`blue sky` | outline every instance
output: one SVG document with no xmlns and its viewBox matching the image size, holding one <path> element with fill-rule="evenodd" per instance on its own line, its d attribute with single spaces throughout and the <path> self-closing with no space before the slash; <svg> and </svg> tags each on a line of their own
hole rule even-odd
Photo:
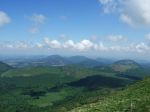
<svg viewBox="0 0 150 112">
<path fill-rule="evenodd" d="M 150 1 L 148 0 L 128 0 L 124 1 L 116 0 L 55 0 L 13 0 L 13 2 L 9 0 L 0 0 L 0 48 L 1 54 L 40 54 L 53 54 L 74 55 L 78 55 L 80 54 L 85 55 L 102 56 L 100 57 L 110 56 L 112 53 L 114 57 L 132 58 L 136 56 L 140 58 L 144 58 L 150 56 L 150 48 L 149 44 L 150 38 L 150 7 L 149 9 Z"/>
</svg>

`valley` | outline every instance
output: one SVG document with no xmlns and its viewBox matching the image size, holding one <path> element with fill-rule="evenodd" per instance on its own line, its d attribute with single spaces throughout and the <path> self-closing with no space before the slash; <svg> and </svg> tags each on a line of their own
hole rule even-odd
<svg viewBox="0 0 150 112">
<path fill-rule="evenodd" d="M 141 65 L 132 60 L 121 60 L 113 62 L 107 62 L 102 61 L 81 56 L 65 57 L 60 56 L 56 55 L 51 55 L 53 56 L 44 57 L 37 59 L 28 59 L 31 61 L 27 61 L 22 60 L 20 66 L 20 62 L 16 61 L 14 66 L 8 64 L 8 60 L 6 65 L 5 62 L 1 62 L 1 66 L 0 71 L 1 71 L 0 78 L 0 111 L 3 112 L 53 112 L 68 112 L 66 111 L 75 112 L 106 112 L 106 108 L 110 112 L 122 111 L 124 112 L 130 109 L 129 104 L 132 100 L 135 105 L 144 109 L 148 112 L 150 102 L 148 92 L 149 94 L 149 78 L 145 78 L 150 76 L 150 70 L 147 69 L 147 67 Z M 138 112 L 137 109 L 139 108 L 135 107 L 133 112 Z M 142 99 L 140 95 L 143 95 L 143 99 Z M 144 102 L 141 104 L 140 106 L 140 102 Z M 137 93 L 135 95 L 132 93 Z M 138 111 L 143 112 L 145 111 Z"/>
</svg>

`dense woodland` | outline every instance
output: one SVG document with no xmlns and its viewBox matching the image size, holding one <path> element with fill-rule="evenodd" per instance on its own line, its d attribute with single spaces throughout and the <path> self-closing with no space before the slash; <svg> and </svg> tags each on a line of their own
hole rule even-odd
<svg viewBox="0 0 150 112">
<path fill-rule="evenodd" d="M 62 58 L 60 58 L 58 62 L 61 62 L 56 64 L 62 64 L 63 59 L 67 63 L 62 66 L 52 66 L 47 63 L 52 59 L 48 58 L 45 58 L 44 61 L 40 59 L 40 61 L 46 62 L 46 64 L 38 65 L 37 62 L 34 66 L 33 62 L 30 66 L 24 62 L 13 65 L 7 62 L 7 64 L 3 62 L 0 63 L 0 112 L 68 112 L 66 111 L 75 112 L 150 112 L 150 80 L 149 78 L 150 74 L 150 70 L 146 67 L 139 64 L 131 60 L 123 60 L 112 63 L 103 64 L 98 62 L 97 61 L 95 65 L 95 60 L 92 62 L 86 58 L 85 60 L 82 59 L 74 61 L 77 63 L 70 62 L 71 58 L 67 61 Z M 56 59 L 58 61 L 58 55 Z M 54 57 L 52 60 L 54 61 Z M 55 62 L 51 62 L 52 64 Z M 48 59 L 48 61 L 45 60 Z"/>
</svg>

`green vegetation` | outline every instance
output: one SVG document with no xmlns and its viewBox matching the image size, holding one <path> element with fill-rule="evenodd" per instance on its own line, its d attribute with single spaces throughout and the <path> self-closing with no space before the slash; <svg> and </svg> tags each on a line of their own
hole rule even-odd
<svg viewBox="0 0 150 112">
<path fill-rule="evenodd" d="M 93 75 L 99 74 L 100 75 L 105 75 L 112 76 L 116 74 L 115 72 L 98 71 L 92 68 L 86 68 L 78 66 L 70 65 L 68 66 L 52 67 L 46 67 L 42 66 L 34 67 L 28 67 L 20 68 L 9 70 L 8 71 L 1 74 L 1 77 L 23 77 L 21 76 L 26 77 L 35 76 L 45 74 L 54 74 L 52 75 L 56 74 L 68 76 L 74 77 L 74 78 L 78 79 Z"/>
<path fill-rule="evenodd" d="M 12 67 L 2 62 L 0 62 L 0 75 L 4 72 L 8 71 L 8 70 L 12 69 Z"/>
<path fill-rule="evenodd" d="M 131 68 L 122 72 L 113 70 L 110 66 L 98 66 L 93 68 L 81 67 L 81 65 L 52 66 L 28 66 L 21 68 L 13 68 L 7 65 L 9 69 L 5 69 L 5 70 L 1 72 L 0 81 L 0 112 L 68 112 L 66 111 L 76 112 L 80 111 L 87 112 L 127 112 L 131 110 L 131 105 L 133 105 L 132 112 L 147 112 L 149 103 L 149 83 L 150 79 L 147 79 L 132 86 L 130 85 L 136 82 L 135 81 L 143 79 L 145 76 L 149 76 L 150 71 L 141 67 L 131 67 L 130 64 L 133 66 L 135 63 L 128 61 L 123 61 L 123 63 L 119 62 L 119 66 L 130 66 Z M 136 107 L 139 106 L 139 108 Z"/>
<path fill-rule="evenodd" d="M 112 63 L 112 68 L 114 71 L 121 72 L 125 72 L 129 70 L 140 68 L 140 65 L 134 61 L 130 60 L 121 60 L 119 61 L 118 61 L 113 64 Z"/>
<path fill-rule="evenodd" d="M 98 101 L 99 102 L 88 104 L 90 105 L 85 105 L 81 107 L 75 109 L 70 112 L 150 112 L 150 93 L 150 78 L 148 78 L 131 86 L 122 91 L 121 91 L 116 94 L 106 98 L 106 99 Z"/>
</svg>

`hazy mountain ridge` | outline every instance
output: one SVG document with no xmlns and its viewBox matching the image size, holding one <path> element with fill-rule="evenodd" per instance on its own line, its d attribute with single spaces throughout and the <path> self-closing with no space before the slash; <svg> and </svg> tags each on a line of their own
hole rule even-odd
<svg viewBox="0 0 150 112">
<path fill-rule="evenodd" d="M 100 65 L 102 65 L 105 63 L 102 63 L 96 60 L 97 59 L 93 59 L 83 56 L 74 56 L 68 57 L 57 55 L 51 55 L 49 56 L 38 57 L 40 58 L 36 57 L 35 59 L 31 58 L 26 59 L 26 58 L 21 60 L 19 57 L 18 61 L 16 58 L 14 61 L 10 60 L 6 59 L 8 60 L 3 60 L 7 63 L 15 67 L 19 67 L 32 66 L 57 66 L 72 65 L 72 64 L 75 65 L 79 65 L 87 67 L 92 67 Z"/>
<path fill-rule="evenodd" d="M 24 63 L 23 60 L 21 63 L 19 62 L 16 68 L 17 69 L 14 69 L 2 74 L 2 76 L 9 76 L 7 77 L 16 76 L 31 76 L 35 74 L 52 73 L 50 72 L 44 72 L 44 70 L 45 69 L 47 71 L 48 66 L 49 68 L 54 67 L 55 65 L 56 68 L 60 66 L 63 70 L 63 67 L 67 69 L 66 70 L 70 71 L 70 70 L 74 70 L 72 72 L 73 73 L 77 72 L 75 70 L 76 70 L 80 71 L 80 69 L 75 69 L 78 68 L 82 68 L 81 71 L 82 71 L 83 70 L 87 71 L 86 68 L 90 68 L 93 72 L 95 74 L 99 73 L 102 74 L 108 73 L 113 74 L 111 73 L 119 74 L 116 76 L 124 77 L 136 78 L 137 76 L 137 79 L 140 78 L 147 76 L 149 76 L 149 69 L 145 69 L 144 67 L 133 60 L 126 59 L 117 61 L 112 64 L 107 64 L 101 63 L 93 59 L 92 59 L 82 56 L 63 57 L 58 55 L 50 55 L 52 56 L 41 57 L 38 59 L 37 57 L 35 60 L 31 59 L 26 59 Z M 29 71 L 38 71 L 37 69 L 41 69 L 41 71 L 43 71 L 43 73 L 39 71 L 40 72 L 38 73 L 34 73 Z M 72 68 L 69 70 L 69 65 Z M 90 75 L 86 75 L 84 76 L 88 76 Z M 48 69 L 50 70 L 52 69 Z M 22 74 L 21 72 L 22 70 Z M 136 72 L 137 71 L 139 72 Z"/>
<path fill-rule="evenodd" d="M 29 57 L 23 58 L 23 57 L 18 58 L 14 58 L 10 59 L 8 58 L 4 60 L 4 62 L 10 64 L 11 66 L 18 67 L 23 67 L 31 65 L 32 66 L 41 66 L 39 65 L 46 66 L 61 66 L 74 64 L 75 65 L 79 65 L 87 67 L 92 67 L 108 65 L 115 63 L 113 64 L 126 64 L 122 62 L 129 61 L 127 62 L 133 61 L 129 64 L 133 63 L 131 64 L 138 64 L 135 61 L 131 60 L 121 60 L 117 62 L 115 62 L 115 61 L 111 59 L 101 58 L 94 58 L 96 59 L 86 57 L 84 56 L 79 56 L 81 55 L 67 57 L 65 56 L 55 55 L 51 55 L 49 56 L 35 56 L 35 58 L 33 57 Z"/>
</svg>

